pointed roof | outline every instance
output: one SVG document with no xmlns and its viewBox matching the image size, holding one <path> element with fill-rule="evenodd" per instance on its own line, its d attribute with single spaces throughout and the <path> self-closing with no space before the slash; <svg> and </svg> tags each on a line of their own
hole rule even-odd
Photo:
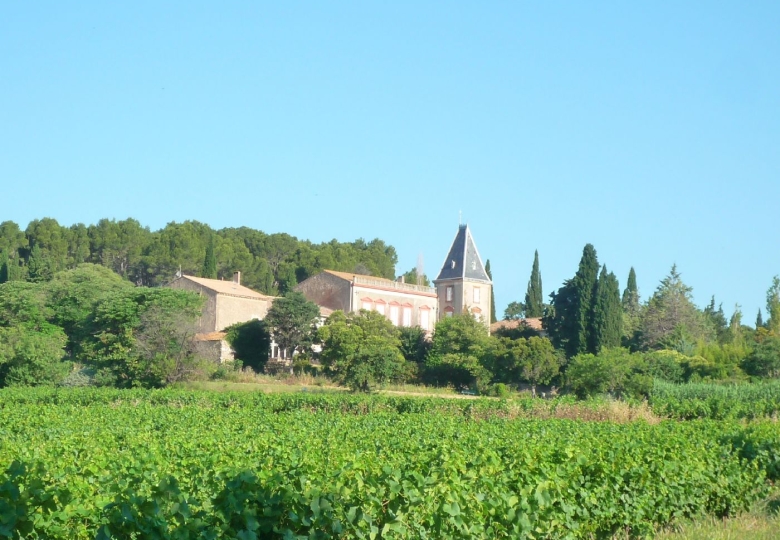
<svg viewBox="0 0 780 540">
<path fill-rule="evenodd" d="M 470 230 L 467 225 L 460 225 L 458 232 L 454 240 L 440 272 L 435 281 L 455 279 L 465 279 L 482 281 L 490 283 L 491 281 L 486 272 Z"/>
</svg>

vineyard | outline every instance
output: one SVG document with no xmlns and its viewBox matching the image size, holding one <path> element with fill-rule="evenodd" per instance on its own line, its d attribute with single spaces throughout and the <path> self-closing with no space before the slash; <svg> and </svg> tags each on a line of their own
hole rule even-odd
<svg viewBox="0 0 780 540">
<path fill-rule="evenodd" d="M 636 536 L 649 535 L 655 526 L 688 516 L 733 514 L 766 495 L 769 484 L 780 476 L 780 431 L 774 422 L 739 423 L 704 421 L 624 424 L 508 418 L 508 404 L 493 400 L 462 401 L 319 394 L 225 394 L 175 391 L 31 390 L 0 391 L 0 537 L 117 538 L 592 538 L 627 531 Z"/>
</svg>

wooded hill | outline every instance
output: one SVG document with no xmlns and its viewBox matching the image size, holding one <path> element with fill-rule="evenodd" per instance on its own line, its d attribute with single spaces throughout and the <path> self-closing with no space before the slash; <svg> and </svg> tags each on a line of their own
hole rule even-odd
<svg viewBox="0 0 780 540">
<path fill-rule="evenodd" d="M 317 244 L 282 233 L 270 234 L 246 227 L 215 229 L 198 221 L 172 222 L 155 232 L 131 218 L 119 221 L 104 219 L 93 225 L 76 224 L 69 227 L 60 225 L 54 218 L 32 220 L 24 231 L 13 221 L 0 222 L 0 282 L 19 280 L 38 282 L 48 281 L 57 272 L 87 262 L 108 267 L 124 278 L 138 285 L 155 286 L 169 282 L 180 268 L 185 274 L 204 275 L 204 269 L 213 274 L 206 277 L 231 278 L 234 271 L 241 271 L 243 284 L 261 292 L 274 295 L 284 293 L 306 278 L 326 268 L 367 274 L 394 279 L 397 260 L 395 249 L 377 238 L 368 242 L 361 239 L 350 242 L 333 241 Z"/>
</svg>

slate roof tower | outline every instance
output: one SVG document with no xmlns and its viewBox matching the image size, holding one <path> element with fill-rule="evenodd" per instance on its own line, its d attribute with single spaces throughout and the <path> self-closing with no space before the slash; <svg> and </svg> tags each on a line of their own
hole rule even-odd
<svg viewBox="0 0 780 540">
<path fill-rule="evenodd" d="M 454 240 L 437 278 L 433 282 L 436 289 L 439 301 L 439 319 L 457 314 L 469 313 L 478 320 L 485 322 L 487 327 L 490 309 L 492 282 L 487 274 L 468 225 L 460 225 Z"/>
</svg>

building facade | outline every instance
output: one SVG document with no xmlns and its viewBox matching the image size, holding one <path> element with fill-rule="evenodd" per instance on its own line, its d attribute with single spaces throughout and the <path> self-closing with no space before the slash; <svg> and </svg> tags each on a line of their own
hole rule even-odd
<svg viewBox="0 0 780 540">
<path fill-rule="evenodd" d="M 438 317 L 438 301 L 435 289 L 429 287 L 358 274 L 325 270 L 302 282 L 296 287 L 307 299 L 317 304 L 323 309 L 333 311 L 355 312 L 360 310 L 375 311 L 386 317 L 396 326 L 418 326 L 427 332 L 431 332 Z"/>
</svg>

